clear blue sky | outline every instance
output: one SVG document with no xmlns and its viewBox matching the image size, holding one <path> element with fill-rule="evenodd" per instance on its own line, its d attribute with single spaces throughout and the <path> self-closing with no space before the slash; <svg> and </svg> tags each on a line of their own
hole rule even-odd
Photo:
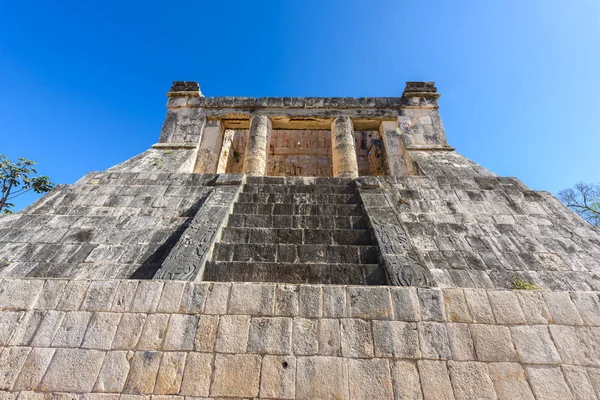
<svg viewBox="0 0 600 400">
<path fill-rule="evenodd" d="M 4 1 L 0 16 L 0 152 L 14 158 L 21 156 L 38 161 L 39 170 L 58 183 L 72 183 L 89 171 L 103 170 L 141 152 L 157 141 L 166 110 L 166 95 L 172 80 L 198 80 L 205 96 L 400 96 L 406 80 L 434 80 L 441 94 L 441 114 L 449 141 L 461 153 L 502 176 L 516 176 L 533 188 L 555 192 L 579 181 L 600 182 L 598 164 L 600 144 L 600 0 L 391 1 L 326 0 L 278 1 L 105 1 Z M 17 210 L 35 198 L 24 196 Z"/>
</svg>

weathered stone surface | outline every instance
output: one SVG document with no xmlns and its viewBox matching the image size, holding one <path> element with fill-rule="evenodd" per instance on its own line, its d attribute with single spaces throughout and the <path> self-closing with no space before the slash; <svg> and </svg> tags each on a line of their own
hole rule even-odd
<svg viewBox="0 0 600 400">
<path fill-rule="evenodd" d="M 323 317 L 330 318 L 339 318 L 346 317 L 346 292 L 343 287 L 337 286 L 323 286 Z"/>
<path fill-rule="evenodd" d="M 210 382 L 212 368 L 212 362 L 214 357 L 212 354 L 202 353 L 190 352 L 187 357 L 185 368 L 181 384 L 180 393 L 187 396 L 209 396 Z"/>
<path fill-rule="evenodd" d="M 73 281 L 69 281 L 64 291 L 65 295 L 60 302 L 57 309 L 67 311 L 73 311 L 78 310 L 82 303 L 85 297 L 90 281 L 84 280 L 80 281 L 76 280 L 71 280 Z"/>
<path fill-rule="evenodd" d="M 485 290 L 464 289 L 464 294 L 467 304 L 472 316 L 473 322 L 478 323 L 495 323 L 494 315 Z"/>
<path fill-rule="evenodd" d="M 551 320 L 551 316 L 541 292 L 523 291 L 519 291 L 518 294 L 521 306 L 522 306 L 523 312 L 528 323 L 535 324 L 548 324 Z"/>
<path fill-rule="evenodd" d="M 489 291 L 488 294 L 497 323 L 502 324 L 521 324 L 527 322 L 521 308 L 516 293 L 508 291 Z"/>
<path fill-rule="evenodd" d="M 423 358 L 430 359 L 451 359 L 451 352 L 445 324 L 434 322 L 421 322 L 417 324 L 419 336 L 419 340 L 421 348 L 421 354 Z"/>
<path fill-rule="evenodd" d="M 276 289 L 275 300 L 275 315 L 280 316 L 290 316 L 290 317 L 298 315 L 298 286 L 294 285 L 277 285 Z"/>
<path fill-rule="evenodd" d="M 144 314 L 127 313 L 122 315 L 112 344 L 112 349 L 133 349 L 137 344 L 142 332 L 142 330 L 146 321 L 146 315 Z"/>
<path fill-rule="evenodd" d="M 259 317 L 252 318 L 250 326 L 247 351 L 252 353 L 273 354 L 280 354 L 282 355 L 291 354 L 292 346 L 292 318 L 280 317 Z"/>
<path fill-rule="evenodd" d="M 586 325 L 600 325 L 600 298 L 598 293 L 588 292 L 575 292 L 571 293 L 571 297 L 579 312 L 583 320 Z"/>
<path fill-rule="evenodd" d="M 420 321 L 419 300 L 417 294 L 417 290 L 414 288 L 390 288 L 391 295 L 394 306 L 395 318 L 402 321 Z"/>
<path fill-rule="evenodd" d="M 543 295 L 549 310 L 553 324 L 570 325 L 582 325 L 583 321 L 571 299 L 567 292 L 544 292 Z"/>
<path fill-rule="evenodd" d="M 476 359 L 474 346 L 468 324 L 461 324 L 455 323 L 453 324 L 446 324 L 447 331 L 452 357 L 453 360 L 460 361 L 474 360 Z"/>
<path fill-rule="evenodd" d="M 454 391 L 454 395 L 455 399 L 497 399 L 493 384 L 489 376 L 486 364 L 478 362 L 464 362 L 448 361 L 448 367 Z"/>
<path fill-rule="evenodd" d="M 248 283 L 241 285 L 234 285 L 231 290 L 229 305 L 229 313 L 234 314 L 241 314 L 257 316 L 268 316 L 273 314 L 274 304 L 275 285 L 259 284 Z"/>
<path fill-rule="evenodd" d="M 318 329 L 319 321 L 315 319 L 310 319 L 299 317 L 293 319 L 293 341 L 292 346 L 294 355 L 311 355 L 318 354 L 319 350 Z M 338 320 L 334 320 L 339 325 Z"/>
<path fill-rule="evenodd" d="M 52 310 L 57 307 L 62 295 L 64 290 L 67 285 L 68 281 L 66 280 L 46 280 L 35 305 L 35 308 L 40 309 Z"/>
<path fill-rule="evenodd" d="M 122 393 L 139 394 L 147 394 L 152 393 L 156 382 L 156 378 L 159 368 L 162 353 L 154 351 L 137 351 L 134 355 L 130 363 L 130 371 Z"/>
<path fill-rule="evenodd" d="M 4 280 L 0 282 L 0 304 L 4 309 L 29 310 L 35 303 L 44 283 L 44 280 L 27 280 Z"/>
<path fill-rule="evenodd" d="M 19 322 L 23 315 L 23 312 L 15 311 L 0 311 L 0 346 L 4 346 L 8 344 L 9 340 L 19 323 Z"/>
<path fill-rule="evenodd" d="M 61 324 L 52 342 L 52 347 L 79 347 L 82 342 L 90 320 L 92 315 L 90 312 L 68 312 L 63 319 Z"/>
<path fill-rule="evenodd" d="M 442 298 L 442 294 L 440 290 L 419 288 L 417 293 L 418 293 L 420 308 L 421 319 L 425 321 L 445 321 L 445 313 L 444 304 Z"/>
<path fill-rule="evenodd" d="M 225 353 L 242 353 L 246 352 L 248 341 L 248 337 L 250 326 L 250 317 L 245 315 L 226 315 L 220 317 L 220 320 L 217 334 L 215 347 L 215 351 Z"/>
<path fill-rule="evenodd" d="M 196 335 L 196 331 L 198 324 L 198 316 L 192 315 L 185 315 L 171 314 L 163 346 L 165 350 L 194 350 L 194 343 Z"/>
<path fill-rule="evenodd" d="M 349 394 L 351 399 L 393 399 L 393 394 L 392 383 L 388 361 L 384 359 L 349 359 L 348 364 Z"/>
<path fill-rule="evenodd" d="M 265 355 L 262 360 L 262 364 L 260 386 L 260 398 L 267 398 L 290 399 L 295 398 L 296 374 L 296 359 L 292 356 L 281 356 Z"/>
<path fill-rule="evenodd" d="M 504 326 L 482 325 L 470 325 L 471 332 L 478 360 L 481 361 L 517 361 L 517 355 L 514 349 L 510 333 L 509 328 Z"/>
<path fill-rule="evenodd" d="M 551 338 L 547 326 L 512 326 L 510 329 L 520 361 L 527 364 L 549 364 L 560 363 L 560 358 Z"/>
<path fill-rule="evenodd" d="M 417 363 L 421 379 L 421 383 L 424 397 L 425 400 L 451 400 L 455 399 L 447 368 L 445 361 L 439 361 L 419 360 Z"/>
<path fill-rule="evenodd" d="M 296 397 L 303 399 L 323 399 L 327 398 L 344 399 L 349 399 L 348 384 L 348 369 L 342 358 L 336 357 L 330 357 L 317 356 L 313 357 L 297 357 L 296 383 Z"/>
<path fill-rule="evenodd" d="M 141 335 L 138 340 L 136 348 L 139 350 L 161 350 L 166 334 L 168 326 L 168 323 L 170 316 L 169 314 L 151 314 L 147 316 Z"/>
<path fill-rule="evenodd" d="M 453 322 L 471 322 L 471 316 L 467 306 L 466 300 L 462 290 L 460 289 L 445 289 L 442 291 L 445 307 L 446 315 L 448 319 Z"/>
<path fill-rule="evenodd" d="M 18 323 L 17 327 L 14 331 L 10 339 L 8 344 L 12 346 L 25 346 L 29 345 L 32 340 L 35 333 L 43 317 L 43 313 L 39 311 L 27 311 L 21 318 Z"/>
<path fill-rule="evenodd" d="M 165 352 L 162 357 L 154 389 L 154 394 L 165 395 L 170 394 L 170 395 L 179 393 L 184 370 L 186 357 L 187 354 L 183 352 Z"/>
<path fill-rule="evenodd" d="M 596 398 L 595 392 L 586 372 L 585 368 L 565 365 L 562 369 L 565 379 L 570 389 L 574 399 L 579 400 Z"/>
<path fill-rule="evenodd" d="M 141 281 L 137 288 L 136 294 L 133 300 L 131 307 L 131 312 L 144 312 L 146 313 L 155 312 L 161 297 L 162 289 L 164 284 L 163 282 L 149 281 Z"/>
<path fill-rule="evenodd" d="M 559 367 L 541 366 L 533 366 L 529 367 L 526 367 L 526 372 L 534 394 L 537 399 L 559 400 L 572 399 L 570 391 Z"/>
<path fill-rule="evenodd" d="M 498 399 L 501 400 L 510 400 L 514 399 L 525 400 L 533 400 L 534 397 L 529 386 L 525 372 L 522 366 L 516 363 L 505 363 L 491 363 L 487 364 L 490 377 L 494 385 Z"/>
<path fill-rule="evenodd" d="M 93 314 L 91 319 L 82 344 L 82 348 L 98 349 L 105 350 L 110 349 L 122 315 L 118 313 L 98 312 Z"/>
<path fill-rule="evenodd" d="M 421 383 L 415 361 L 399 360 L 395 361 L 390 361 L 391 373 L 394 395 L 395 393 L 395 399 L 409 399 L 420 400 L 424 398 L 421 390 Z"/>
<path fill-rule="evenodd" d="M 87 290 L 86 296 L 81 306 L 81 310 L 92 311 L 110 311 L 113 299 L 117 286 L 114 281 L 109 281 L 101 280 L 91 282 Z"/>
<path fill-rule="evenodd" d="M 215 363 L 212 382 L 210 391 L 210 395 L 214 397 L 256 397 L 259 393 L 259 387 L 261 358 L 259 355 L 247 354 L 237 354 L 233 355 L 217 354 L 215 357 Z"/>
<path fill-rule="evenodd" d="M 137 291 L 138 281 L 120 281 L 115 294 L 112 309 L 115 312 L 119 312 L 130 311 L 130 308 Z"/>
<path fill-rule="evenodd" d="M 22 367 L 25 363 L 28 355 L 31 349 L 26 347 L 5 347 L 0 353 L 0 390 L 10 390 L 13 386 L 20 372 Z"/>
<path fill-rule="evenodd" d="M 320 286 L 306 286 L 302 285 L 304 286 L 300 286 L 299 293 L 299 315 L 306 317 L 321 317 L 323 310 L 323 301 L 322 290 Z"/>
<path fill-rule="evenodd" d="M 393 315 L 389 290 L 386 288 L 368 288 L 352 287 L 347 289 L 348 308 L 349 316 L 354 318 L 375 319 L 391 319 Z"/>
<path fill-rule="evenodd" d="M 342 319 L 341 329 L 342 333 L 342 355 L 346 357 L 371 357 L 374 355 L 373 346 L 373 342 L 370 323 L 360 319 Z"/>
<path fill-rule="evenodd" d="M 37 388 L 46 372 L 51 360 L 54 355 L 55 349 L 47 348 L 33 348 L 27 357 L 20 374 L 13 388 L 14 391 L 23 390 L 32 390 Z"/>
<path fill-rule="evenodd" d="M 200 315 L 199 318 L 194 345 L 196 351 L 205 352 L 212 352 L 214 349 L 218 326 L 219 324 L 219 317 L 210 315 Z"/>
<path fill-rule="evenodd" d="M 409 323 L 398 321 L 373 321 L 373 333 L 375 357 L 413 358 L 420 358 L 419 342 L 416 323 Z"/>
<path fill-rule="evenodd" d="M 207 296 L 206 301 L 204 312 L 207 314 L 225 314 L 227 311 L 227 305 L 228 303 L 231 285 L 223 283 L 212 283 L 208 288 Z"/>
<path fill-rule="evenodd" d="M 162 292 L 156 311 L 160 313 L 170 313 L 179 312 L 180 310 L 181 299 L 186 285 L 185 282 L 165 282 Z"/>
<path fill-rule="evenodd" d="M 65 349 L 57 349 L 40 386 L 43 391 L 72 392 L 91 392 L 98 377 L 104 358 L 104 352 L 93 350 Z"/>
<path fill-rule="evenodd" d="M 109 351 L 106 354 L 96 382 L 94 390 L 98 392 L 121 392 L 125 384 L 130 368 L 129 361 L 133 356 L 133 352 L 129 351 Z"/>
</svg>

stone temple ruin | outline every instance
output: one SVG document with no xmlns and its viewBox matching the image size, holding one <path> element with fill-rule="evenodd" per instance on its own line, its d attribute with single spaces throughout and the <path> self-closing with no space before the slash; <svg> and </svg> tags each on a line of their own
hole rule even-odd
<svg viewBox="0 0 600 400">
<path fill-rule="evenodd" d="M 600 399 L 600 231 L 579 218 L 547 192 L 530 190 L 516 178 L 500 177 L 455 152 L 448 143 L 438 110 L 438 93 L 432 82 L 408 82 L 401 98 L 288 98 L 204 97 L 196 82 L 175 82 L 168 95 L 167 114 L 158 142 L 145 152 L 105 171 L 89 173 L 73 185 L 61 185 L 19 214 L 0 217 L 0 399 L 115 399 L 132 400 L 178 398 L 383 399 Z"/>
</svg>

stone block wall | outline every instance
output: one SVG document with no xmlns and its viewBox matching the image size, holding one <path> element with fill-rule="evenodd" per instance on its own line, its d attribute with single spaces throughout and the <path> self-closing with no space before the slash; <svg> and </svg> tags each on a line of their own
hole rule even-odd
<svg viewBox="0 0 600 400">
<path fill-rule="evenodd" d="M 328 285 L 287 285 L 251 283 L 202 283 L 122 280 L 5 279 L 0 281 L 0 399 L 60 398 L 81 399 L 211 398 L 386 399 L 418 398 L 431 399 L 596 399 L 600 394 L 600 301 L 598 292 L 508 291 L 501 290 L 364 287 Z"/>
</svg>

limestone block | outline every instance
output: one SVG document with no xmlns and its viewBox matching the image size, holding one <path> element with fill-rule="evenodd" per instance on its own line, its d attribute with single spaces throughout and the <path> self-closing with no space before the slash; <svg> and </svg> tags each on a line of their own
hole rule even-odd
<svg viewBox="0 0 600 400">
<path fill-rule="evenodd" d="M 185 287 L 181 302 L 180 312 L 191 313 L 202 313 L 204 309 L 206 301 L 209 284 L 203 282 L 201 283 L 196 283 L 188 282 Z"/>
<path fill-rule="evenodd" d="M 7 345 L 13 333 L 17 327 L 20 321 L 24 314 L 23 312 L 15 311 L 0 311 L 0 347 L 3 347 Z"/>
<path fill-rule="evenodd" d="M 323 287 L 323 316 L 327 318 L 341 318 L 346 317 L 346 291 L 343 287 L 337 286 L 327 285 Z"/>
<path fill-rule="evenodd" d="M 419 360 L 417 363 L 420 374 L 423 393 L 425 400 L 453 400 L 455 399 L 447 368 L 445 361 L 439 361 Z"/>
<path fill-rule="evenodd" d="M 487 367 L 485 363 L 475 362 L 464 362 L 448 361 L 448 367 L 454 391 L 455 399 L 460 400 L 462 399 L 467 400 L 476 398 L 481 399 L 497 399 L 493 384 L 489 376 Z"/>
<path fill-rule="evenodd" d="M 43 317 L 43 311 L 29 311 L 24 314 L 20 320 L 9 341 L 9 346 L 28 346 L 31 342 L 38 327 Z"/>
<path fill-rule="evenodd" d="M 156 378 L 159 369 L 162 353 L 154 351 L 137 351 L 131 360 L 130 365 L 130 371 L 122 393 L 133 394 L 151 394 L 155 386 Z"/>
<path fill-rule="evenodd" d="M 107 350 L 111 348 L 115 334 L 121 318 L 121 314 L 117 313 L 99 312 L 93 315 L 83 341 L 82 348 L 91 348 Z"/>
<path fill-rule="evenodd" d="M 594 361 L 591 354 L 587 350 L 585 345 L 579 337 L 580 328 L 569 326 L 551 325 L 549 328 L 554 343 L 563 362 L 564 363 L 578 365 L 592 365 Z"/>
<path fill-rule="evenodd" d="M 465 297 L 461 289 L 445 289 L 442 291 L 445 307 L 446 315 L 449 321 L 456 322 L 471 322 L 472 319 L 467 305 Z"/>
<path fill-rule="evenodd" d="M 94 391 L 99 392 L 121 392 L 125 384 L 130 368 L 129 361 L 133 354 L 132 352 L 124 351 L 109 351 L 106 354 L 95 385 Z"/>
<path fill-rule="evenodd" d="M 262 361 L 262 365 L 260 385 L 260 398 L 291 399 L 295 398 L 296 374 L 296 359 L 292 356 L 265 355 Z"/>
<path fill-rule="evenodd" d="M 165 282 L 159 302 L 156 311 L 160 313 L 175 313 L 180 311 L 180 306 L 182 297 L 186 284 L 185 282 L 178 282 L 168 281 L 170 282 Z"/>
<path fill-rule="evenodd" d="M 579 400 L 592 399 L 596 398 L 595 392 L 586 372 L 586 369 L 582 367 L 563 365 L 562 370 L 567 383 L 575 400 Z"/>
<path fill-rule="evenodd" d="M 79 347 L 81 344 L 88 326 L 92 313 L 88 312 L 68 312 L 63 319 L 61 324 L 52 342 L 52 347 Z"/>
<path fill-rule="evenodd" d="M 431 289 L 419 288 L 417 292 L 419 300 L 421 320 L 426 321 L 438 321 L 442 322 L 445 321 L 445 311 L 441 291 L 436 289 Z"/>
<path fill-rule="evenodd" d="M 365 287 L 347 287 L 348 310 L 349 316 L 354 318 L 373 319 L 392 319 L 393 315 L 389 290 L 383 287 L 375 287 L 371 288 Z"/>
<path fill-rule="evenodd" d="M 476 359 L 474 346 L 468 324 L 450 323 L 446 325 L 453 361 L 463 361 L 474 360 Z"/>
<path fill-rule="evenodd" d="M 131 305 L 135 296 L 137 291 L 138 281 L 123 280 L 120 281 L 115 294 L 112 309 L 112 311 L 117 312 L 121 312 L 130 311 Z"/>
<path fill-rule="evenodd" d="M 231 284 L 225 283 L 211 283 L 208 288 L 206 302 L 204 312 L 207 314 L 225 314 L 227 311 L 227 305 L 229 298 Z"/>
<path fill-rule="evenodd" d="M 470 325 L 473 340 L 477 356 L 479 361 L 517 361 L 517 355 L 514 349 L 511 336 L 508 327 L 491 325 L 478 325 Z"/>
<path fill-rule="evenodd" d="M 321 286 L 302 285 L 299 289 L 299 315 L 305 317 L 321 317 L 323 310 L 323 301 L 322 290 Z"/>
<path fill-rule="evenodd" d="M 419 322 L 417 326 L 422 357 L 428 359 L 449 359 L 452 357 L 445 324 L 434 322 Z"/>
<path fill-rule="evenodd" d="M 198 324 L 198 316 L 194 315 L 190 315 L 172 314 L 169 320 L 169 323 L 163 347 L 164 350 L 194 350 L 194 343 L 196 335 L 196 331 Z"/>
<path fill-rule="evenodd" d="M 553 324 L 570 325 L 582 325 L 583 321 L 577 309 L 571 299 L 568 292 L 543 292 L 543 296 L 548 307 L 552 320 Z"/>
<path fill-rule="evenodd" d="M 44 394 L 42 393 L 38 393 L 30 391 L 22 391 L 18 393 L 15 392 L 13 393 L 6 392 L 0 393 L 0 399 L 8 399 L 10 395 L 11 396 L 14 396 L 10 398 L 12 399 L 25 400 L 44 400 Z M 4 394 L 7 397 L 3 397 Z"/>
<path fill-rule="evenodd" d="M 343 319 L 341 324 L 342 340 L 342 355 L 345 357 L 371 357 L 374 355 L 373 344 L 370 322 L 359 319 Z"/>
<path fill-rule="evenodd" d="M 113 298 L 117 288 L 117 281 L 97 280 L 91 282 L 87 290 L 86 296 L 81 307 L 81 310 L 92 311 L 110 311 L 112 304 Z"/>
<path fill-rule="evenodd" d="M 525 368 L 531 386 L 536 398 L 538 399 L 551 400 L 558 400 L 573 399 L 567 384 L 559 367 L 541 366 L 529 366 Z"/>
<path fill-rule="evenodd" d="M 213 354 L 190 352 L 187 357 L 185 368 L 181 385 L 180 394 L 188 396 L 209 396 L 210 381 L 212 369 Z"/>
<path fill-rule="evenodd" d="M 275 354 L 286 355 L 292 353 L 292 318 L 284 317 L 257 317 L 251 319 L 248 341 L 248 352 L 254 352 L 264 354 Z"/>
<path fill-rule="evenodd" d="M 583 320 L 586 325 L 591 325 L 600 326 L 600 299 L 598 293 L 590 292 L 571 292 L 571 297 L 579 312 Z"/>
<path fill-rule="evenodd" d="M 408 287 L 404 288 L 395 287 L 390 289 L 393 304 L 394 304 L 395 319 L 402 321 L 420 321 L 419 300 L 417 293 L 417 289 Z"/>
<path fill-rule="evenodd" d="M 250 323 L 250 316 L 244 315 L 225 315 L 220 317 L 220 320 L 217 334 L 215 347 L 215 351 L 225 353 L 245 353 L 247 348 Z"/>
<path fill-rule="evenodd" d="M 527 322 L 531 324 L 547 324 L 551 319 L 550 313 L 541 292 L 529 291 L 518 291 L 518 296 Z"/>
<path fill-rule="evenodd" d="M 11 279 L 9 280 L 4 280 L 0 282 L 0 308 L 7 310 L 13 309 L 18 310 L 29 310 L 35 303 L 44 283 L 44 280 L 23 279 L 15 280 Z"/>
<path fill-rule="evenodd" d="M 146 321 L 146 314 L 128 313 L 122 314 L 111 348 L 114 349 L 133 349 L 136 347 Z"/>
<path fill-rule="evenodd" d="M 104 359 L 104 352 L 93 350 L 67 349 L 60 348 L 57 349 L 40 386 L 41 390 L 46 391 L 69 392 L 91 392 L 96 381 Z"/>
<path fill-rule="evenodd" d="M 406 399 L 423 400 L 423 395 L 421 389 L 421 384 L 418 371 L 414 361 L 402 360 L 390 361 L 391 367 L 391 374 L 393 386 L 393 390 L 395 394 L 395 399 Z"/>
<path fill-rule="evenodd" d="M 488 295 L 496 320 L 500 324 L 522 324 L 526 322 L 525 317 L 519 303 L 516 293 L 511 291 L 498 291 L 494 290 L 492 291 L 488 291 Z"/>
<path fill-rule="evenodd" d="M 164 282 L 154 281 L 140 281 L 134 298 L 131 307 L 131 312 L 141 312 L 150 313 L 155 312 L 159 302 L 164 284 Z"/>
<path fill-rule="evenodd" d="M 547 326 L 531 325 L 524 325 L 520 326 L 511 326 L 510 329 L 519 358 L 522 363 L 531 364 L 551 364 L 560 363 L 560 358 L 550 336 Z"/>
<path fill-rule="evenodd" d="M 13 386 L 18 377 L 21 370 L 26 361 L 28 355 L 31 349 L 26 347 L 5 347 L 0 353 L 0 390 L 10 390 Z"/>
<path fill-rule="evenodd" d="M 232 286 L 230 295 L 229 314 L 241 314 L 257 316 L 266 316 L 273 315 L 275 286 L 276 285 L 248 283 L 249 284 L 236 284 Z"/>
<path fill-rule="evenodd" d="M 393 394 L 392 383 L 388 361 L 384 359 L 348 359 L 349 392 L 350 398 L 355 399 L 393 399 Z"/>
<path fill-rule="evenodd" d="M 587 371 L 588 378 L 595 391 L 597 396 L 600 396 L 600 368 L 586 368 L 586 373 Z"/>
<path fill-rule="evenodd" d="M 254 397 L 258 396 L 260 375 L 261 356 L 252 354 L 233 354 L 227 355 L 218 353 L 215 357 L 215 365 L 213 375 L 213 379 L 210 391 L 210 395 L 216 397 Z"/>
<path fill-rule="evenodd" d="M 420 356 L 419 343 L 416 323 L 403 322 L 399 321 L 372 321 L 375 357 L 412 358 L 417 358 Z"/>
<path fill-rule="evenodd" d="M 164 352 L 161 361 L 154 390 L 154 393 L 160 395 L 175 394 L 179 393 L 184 371 L 186 357 L 186 353 L 182 352 Z"/>
<path fill-rule="evenodd" d="M 348 386 L 348 370 L 343 358 L 337 357 L 310 356 L 308 357 L 297 357 L 296 384 L 296 397 L 302 399 L 349 399 Z"/>
<path fill-rule="evenodd" d="M 336 319 L 319 319 L 318 340 L 319 354 L 329 356 L 341 356 L 341 334 L 340 321 Z"/>
<path fill-rule="evenodd" d="M 317 335 L 319 320 L 296 317 L 293 322 L 293 353 L 296 355 L 314 355 L 319 353 L 319 344 Z"/>
<path fill-rule="evenodd" d="M 298 286 L 294 285 L 277 285 L 276 289 L 275 298 L 275 315 L 280 316 L 288 316 L 292 317 L 298 315 Z"/>
<path fill-rule="evenodd" d="M 196 351 L 205 352 L 214 352 L 215 343 L 219 321 L 219 317 L 211 315 L 200 315 L 199 318 L 194 345 Z"/>
<path fill-rule="evenodd" d="M 20 374 L 13 388 L 14 391 L 23 390 L 35 390 L 40 383 L 54 354 L 55 349 L 43 348 L 34 348 L 27 356 L 27 358 L 23 366 Z"/>
<path fill-rule="evenodd" d="M 523 367 L 517 363 L 489 363 L 488 368 L 489 374 L 495 388 L 498 400 L 534 400 L 534 397 L 529 386 Z"/>
<path fill-rule="evenodd" d="M 89 285 L 91 281 L 83 280 L 72 280 L 68 282 L 61 300 L 56 310 L 70 311 L 74 311 L 78 310 L 84 299 Z"/>
<path fill-rule="evenodd" d="M 136 349 L 141 350 L 161 350 L 166 334 L 170 315 L 168 314 L 149 314 L 147 317 L 140 337 L 137 344 Z"/>
<path fill-rule="evenodd" d="M 35 305 L 35 308 L 38 309 L 51 310 L 57 307 L 62 295 L 63 295 L 63 291 L 67 285 L 68 281 L 66 280 L 50 279 L 46 280 Z"/>
</svg>

